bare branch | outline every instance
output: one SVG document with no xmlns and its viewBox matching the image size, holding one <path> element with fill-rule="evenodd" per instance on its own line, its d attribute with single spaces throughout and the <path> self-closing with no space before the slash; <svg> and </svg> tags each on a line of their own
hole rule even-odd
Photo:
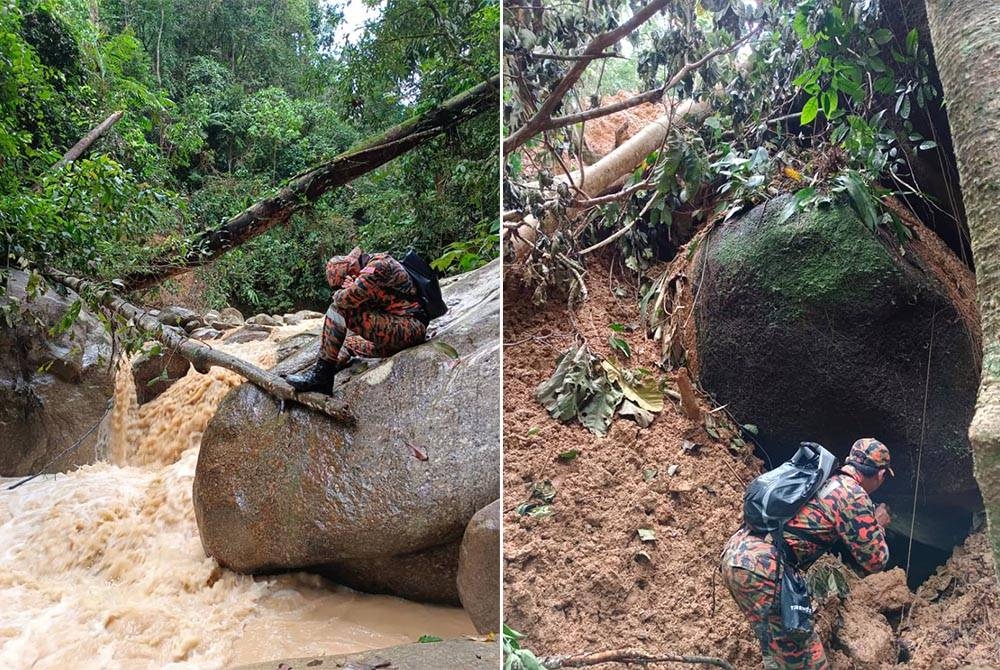
<svg viewBox="0 0 1000 670">
<path fill-rule="evenodd" d="M 626 57 L 613 52 L 604 52 L 606 53 L 573 55 L 569 55 L 542 53 L 532 53 L 531 56 L 535 58 L 542 59 L 566 61 L 589 61 L 606 58 L 611 58 L 626 59 Z"/>
<path fill-rule="evenodd" d="M 617 663 L 647 665 L 653 663 L 674 662 L 711 665 L 728 670 L 732 670 L 731 664 L 721 658 L 695 655 L 651 654 L 641 650 L 626 649 L 589 653 L 573 656 L 563 656 L 547 657 L 540 659 L 543 666 L 549 670 L 557 670 L 561 668 L 578 667 L 585 667 L 605 663 Z"/>
<path fill-rule="evenodd" d="M 546 99 L 534 116 L 503 142 L 503 155 L 508 154 L 538 133 L 543 123 L 550 119 L 566 94 L 572 87 L 590 64 L 591 59 L 576 62 Z M 669 4 L 670 0 L 654 0 L 637 12 L 627 21 L 617 28 L 595 36 L 584 50 L 582 55 L 600 54 L 636 29 Z"/>
</svg>

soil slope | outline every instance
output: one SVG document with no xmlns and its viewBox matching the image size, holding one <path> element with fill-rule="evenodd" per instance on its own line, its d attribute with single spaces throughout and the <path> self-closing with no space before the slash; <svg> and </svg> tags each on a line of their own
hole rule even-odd
<svg viewBox="0 0 1000 670">
<path fill-rule="evenodd" d="M 528 635 L 523 644 L 542 656 L 635 647 L 658 653 L 701 654 L 722 657 L 741 670 L 761 667 L 753 635 L 722 584 L 712 587 L 717 558 L 723 544 L 740 523 L 744 485 L 760 472 L 760 462 L 749 453 L 732 451 L 727 443 L 709 437 L 701 423 L 688 419 L 672 399 L 648 429 L 620 417 L 602 439 L 579 425 L 558 423 L 533 399 L 536 386 L 552 374 L 557 356 L 582 338 L 595 354 L 613 358 L 608 342 L 611 322 L 637 327 L 621 335 L 632 348 L 631 366 L 655 369 L 658 348 L 640 332 L 637 291 L 610 272 L 608 263 L 592 262 L 588 268 L 589 300 L 572 312 L 557 298 L 537 308 L 510 278 L 505 290 L 504 357 L 504 618 L 511 627 Z M 889 615 L 885 622 L 892 635 L 881 655 L 911 659 L 906 668 L 956 668 L 971 663 L 1000 664 L 1000 613 L 993 569 L 982 535 L 975 535 L 939 573 L 942 589 L 921 591 L 918 598 L 903 587 L 901 598 L 914 597 L 912 617 Z M 863 606 L 860 595 L 843 604 L 835 599 L 824 608 L 823 631 L 840 630 L 828 647 L 834 668 L 866 667 L 848 656 L 853 622 L 883 615 Z M 549 479 L 556 489 L 552 516 L 540 518 L 519 515 L 514 508 L 529 497 L 533 484 Z M 643 544 L 636 533 L 639 528 L 653 529 L 657 541 Z M 579 457 L 564 463 L 557 455 L 569 449 L 580 449 Z M 700 445 L 696 450 L 682 451 L 685 440 Z M 856 642 L 862 644 L 868 634 L 861 625 Z M 650 561 L 635 558 L 643 550 Z M 702 399 L 703 412 L 712 407 Z"/>
</svg>

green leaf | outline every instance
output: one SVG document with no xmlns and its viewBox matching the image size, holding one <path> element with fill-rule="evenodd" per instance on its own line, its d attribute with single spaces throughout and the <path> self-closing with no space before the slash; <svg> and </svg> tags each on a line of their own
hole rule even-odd
<svg viewBox="0 0 1000 670">
<path fill-rule="evenodd" d="M 917 28 L 913 28 L 908 32 L 906 39 L 906 44 L 907 52 L 911 55 L 915 55 L 919 37 L 919 33 Z"/>
<path fill-rule="evenodd" d="M 609 328 L 616 333 L 620 333 L 624 332 L 625 328 L 623 324 L 619 323 L 609 323 Z"/>
<path fill-rule="evenodd" d="M 838 103 L 838 96 L 836 92 L 832 91 L 824 91 L 821 96 L 823 112 L 827 119 L 831 118 L 837 109 Z"/>
<path fill-rule="evenodd" d="M 873 36 L 875 40 L 878 45 L 883 45 L 887 43 L 892 40 L 893 36 L 892 32 L 888 29 L 882 28 L 875 32 Z"/>
<path fill-rule="evenodd" d="M 759 434 L 759 430 L 757 426 L 753 424 L 745 424 L 741 427 L 747 432 L 755 436 Z"/>
<path fill-rule="evenodd" d="M 615 410 L 623 399 L 623 393 L 612 384 L 606 376 L 602 376 L 595 385 L 595 392 L 580 410 L 578 417 L 581 423 L 592 432 L 600 436 L 605 435 L 612 419 Z"/>
<path fill-rule="evenodd" d="M 818 114 L 819 110 L 819 100 L 816 96 L 812 96 L 806 103 L 802 110 L 800 117 L 800 122 L 802 125 L 806 125 L 814 121 Z"/>
<path fill-rule="evenodd" d="M 418 638 L 417 643 L 432 643 L 439 642 L 443 641 L 441 637 L 430 635 L 423 635 Z"/>
<path fill-rule="evenodd" d="M 571 450 L 564 451 L 558 454 L 557 458 L 561 461 L 568 462 L 576 459 L 581 452 L 577 449 L 569 449 Z"/>
<path fill-rule="evenodd" d="M 623 339 L 612 336 L 609 339 L 609 343 L 613 351 L 617 351 L 626 358 L 631 357 L 631 351 L 628 342 Z"/>
<path fill-rule="evenodd" d="M 924 141 L 919 145 L 918 150 L 928 150 L 933 149 L 937 147 L 937 143 L 933 141 Z"/>
<path fill-rule="evenodd" d="M 636 530 L 639 537 L 642 542 L 653 542 L 657 539 L 655 533 L 652 529 L 640 528 Z"/>
</svg>

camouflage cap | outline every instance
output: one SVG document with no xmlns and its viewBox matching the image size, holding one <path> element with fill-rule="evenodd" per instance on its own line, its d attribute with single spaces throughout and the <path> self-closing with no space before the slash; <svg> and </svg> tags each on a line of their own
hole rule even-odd
<svg viewBox="0 0 1000 670">
<path fill-rule="evenodd" d="M 885 468 L 891 476 L 895 476 L 894 472 L 890 466 L 890 453 L 887 447 L 881 442 L 873 438 L 861 438 L 854 443 L 844 464 L 860 465 L 864 470 L 875 471 Z"/>
</svg>

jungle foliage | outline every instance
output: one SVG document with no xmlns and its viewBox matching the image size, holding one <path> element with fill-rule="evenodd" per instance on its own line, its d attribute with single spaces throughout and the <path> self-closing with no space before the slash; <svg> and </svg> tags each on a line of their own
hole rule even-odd
<svg viewBox="0 0 1000 670">
<path fill-rule="evenodd" d="M 945 195 L 925 191 L 916 164 L 921 162 L 942 174 L 955 169 L 949 142 L 937 136 L 933 116 L 943 104 L 928 38 L 877 0 L 652 0 L 595 0 L 586 6 L 514 1 L 506 5 L 503 34 L 507 78 L 504 122 L 510 135 L 529 125 L 581 58 L 590 65 L 561 100 L 554 116 L 564 118 L 602 108 L 607 79 L 633 85 L 669 105 L 688 100 L 708 104 L 708 118 L 672 127 L 666 142 L 648 154 L 614 195 L 576 192 L 573 186 L 552 188 L 588 158 L 579 121 L 536 134 L 506 155 L 505 220 L 511 236 L 527 215 L 548 222 L 538 240 L 531 240 L 534 260 L 567 256 L 613 234 L 627 266 L 637 272 L 675 253 L 700 223 L 728 219 L 784 191 L 795 194 L 790 210 L 829 205 L 835 198 L 849 203 L 872 230 L 885 226 L 903 240 L 909 232 L 882 202 L 890 193 L 923 202 L 948 215 L 964 250 L 966 232 L 958 222 L 959 204 L 941 202 Z M 648 20 L 598 55 L 585 55 L 587 45 L 653 4 L 659 8 Z M 685 68 L 714 51 L 718 54 L 699 67 Z M 528 275 L 551 277 L 555 272 L 531 271 Z M 670 86 L 674 73 L 684 74 Z"/>
<path fill-rule="evenodd" d="M 55 267 L 88 278 L 108 280 L 144 266 L 166 247 L 183 257 L 196 235 L 273 192 L 282 182 L 387 127 L 405 120 L 497 73 L 499 5 L 495 0 L 390 0 L 352 41 L 338 36 L 342 6 L 313 0 L 208 3 L 175 0 L 7 0 L 0 4 L 0 239 L 5 266 Z M 412 246 L 448 272 L 477 266 L 498 253 L 496 143 L 499 132 L 496 115 L 484 115 L 322 198 L 318 205 L 199 271 L 211 305 L 233 304 L 248 310 L 279 312 L 300 307 L 324 307 L 329 295 L 321 270 L 325 258 L 356 246 L 399 253 Z M 52 169 L 64 152 L 113 111 L 125 115 L 88 153 L 63 168 Z"/>
</svg>

